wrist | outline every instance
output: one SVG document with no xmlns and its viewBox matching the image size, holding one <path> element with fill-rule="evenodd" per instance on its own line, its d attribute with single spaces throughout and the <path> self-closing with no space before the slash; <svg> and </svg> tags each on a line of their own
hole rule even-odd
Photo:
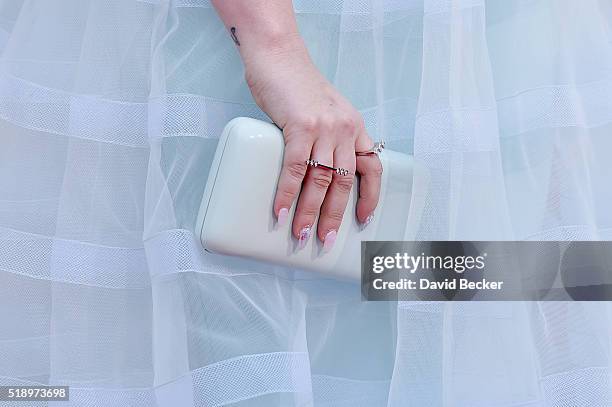
<svg viewBox="0 0 612 407">
<path fill-rule="evenodd" d="M 239 49 L 247 74 L 251 70 L 256 70 L 263 64 L 269 65 L 280 59 L 291 58 L 295 60 L 306 62 L 310 60 L 307 49 L 303 40 L 297 31 L 268 30 L 265 34 L 254 36 L 245 43 L 241 42 Z"/>
</svg>

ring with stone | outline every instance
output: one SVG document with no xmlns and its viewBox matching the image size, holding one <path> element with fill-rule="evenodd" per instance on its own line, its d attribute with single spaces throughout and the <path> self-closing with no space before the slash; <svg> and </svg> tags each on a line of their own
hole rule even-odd
<svg viewBox="0 0 612 407">
<path fill-rule="evenodd" d="M 376 155 L 380 154 L 385 147 L 385 143 L 383 139 L 379 141 L 375 142 L 373 147 L 368 150 L 354 153 L 358 156 Z"/>
<path fill-rule="evenodd" d="M 339 167 L 335 167 L 323 164 L 313 159 L 308 159 L 307 161 L 306 159 L 306 164 L 314 168 L 321 168 L 336 172 L 339 175 L 346 176 L 344 175 L 348 175 L 351 173 L 347 169 Z"/>
</svg>

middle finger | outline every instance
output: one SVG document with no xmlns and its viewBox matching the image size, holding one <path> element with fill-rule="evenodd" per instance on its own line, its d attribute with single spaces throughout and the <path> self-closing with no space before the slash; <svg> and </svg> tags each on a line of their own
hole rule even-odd
<svg viewBox="0 0 612 407">
<path fill-rule="evenodd" d="M 330 250 L 334 243 L 343 218 L 353 184 L 355 171 L 356 159 L 354 148 L 352 144 L 338 146 L 334 152 L 334 166 L 343 168 L 349 171 L 348 175 L 333 173 L 333 179 L 322 205 L 317 228 L 317 233 L 319 238 L 324 244 L 324 251 Z"/>
<path fill-rule="evenodd" d="M 298 240 L 298 249 L 304 248 L 312 234 L 315 222 L 326 194 L 328 188 L 332 180 L 332 171 L 324 168 L 309 166 L 306 174 L 298 200 L 296 211 L 293 221 L 293 234 Z M 310 159 L 317 160 L 321 164 L 333 166 L 333 146 L 327 143 L 323 140 L 319 139 L 313 146 Z"/>
</svg>

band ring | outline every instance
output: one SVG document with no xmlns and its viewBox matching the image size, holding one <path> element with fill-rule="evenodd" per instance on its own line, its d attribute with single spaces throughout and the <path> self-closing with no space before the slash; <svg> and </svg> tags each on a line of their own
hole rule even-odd
<svg viewBox="0 0 612 407">
<path fill-rule="evenodd" d="M 358 156 L 377 155 L 378 155 L 382 152 L 385 147 L 385 143 L 383 139 L 379 141 L 375 142 L 373 147 L 368 150 L 354 153 Z"/>
<path fill-rule="evenodd" d="M 350 171 L 344 168 L 338 167 L 329 166 L 324 164 L 319 163 L 317 160 L 309 159 L 305 161 L 307 165 L 316 168 L 321 168 L 336 172 L 339 175 L 345 176 L 350 174 Z"/>
</svg>

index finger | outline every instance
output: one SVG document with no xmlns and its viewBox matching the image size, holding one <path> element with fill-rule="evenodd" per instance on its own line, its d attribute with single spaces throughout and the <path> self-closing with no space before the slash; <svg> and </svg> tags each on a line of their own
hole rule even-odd
<svg viewBox="0 0 612 407">
<path fill-rule="evenodd" d="M 302 183 L 306 173 L 307 167 L 306 161 L 310 156 L 312 148 L 312 144 L 304 138 L 298 141 L 288 142 L 285 146 L 283 160 L 283 164 L 277 187 L 273 210 L 277 218 L 278 224 L 281 226 L 286 223 L 288 216 L 289 210 L 300 191 Z"/>
</svg>

